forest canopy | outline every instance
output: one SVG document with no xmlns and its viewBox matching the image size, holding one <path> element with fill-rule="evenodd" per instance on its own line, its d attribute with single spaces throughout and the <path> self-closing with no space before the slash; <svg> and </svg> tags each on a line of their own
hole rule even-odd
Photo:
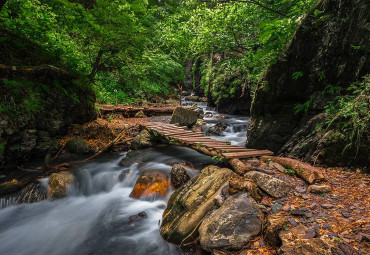
<svg viewBox="0 0 370 255">
<path fill-rule="evenodd" d="M 1 2 L 0 27 L 2 31 L 23 37 L 42 48 L 54 59 L 54 65 L 61 66 L 69 71 L 87 78 L 95 89 L 99 103 L 112 103 L 114 99 L 114 90 L 118 89 L 118 100 L 122 103 L 140 99 L 147 99 L 156 95 L 167 95 L 174 92 L 175 85 L 186 83 L 187 74 L 200 73 L 200 81 L 191 81 L 194 90 L 210 95 L 216 104 L 223 97 L 234 97 L 236 92 L 246 88 L 253 93 L 265 69 L 287 45 L 304 13 L 312 9 L 315 2 L 311 0 L 235 1 L 205 1 L 193 0 L 187 1 L 171 0 L 167 1 L 143 0 L 9 0 Z M 7 40 L 4 35 L 0 40 Z"/>
</svg>

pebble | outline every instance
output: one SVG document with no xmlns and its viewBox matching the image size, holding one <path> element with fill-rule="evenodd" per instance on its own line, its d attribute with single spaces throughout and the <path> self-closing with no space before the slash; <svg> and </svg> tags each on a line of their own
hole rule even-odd
<svg viewBox="0 0 370 255">
<path fill-rule="evenodd" d="M 277 204 L 272 205 L 271 209 L 274 214 L 280 211 L 282 207 L 282 205 L 277 203 Z"/>
<path fill-rule="evenodd" d="M 308 209 L 304 207 L 299 207 L 301 208 L 297 208 L 293 210 L 291 210 L 291 214 L 294 215 L 302 216 L 306 214 L 305 213 L 309 212 L 308 211 Z"/>
<path fill-rule="evenodd" d="M 341 213 L 343 217 L 348 218 L 350 217 L 350 214 L 348 212 L 342 211 Z"/>
<path fill-rule="evenodd" d="M 332 204 L 322 204 L 321 207 L 325 209 L 330 209 L 334 208 L 334 205 Z"/>
</svg>

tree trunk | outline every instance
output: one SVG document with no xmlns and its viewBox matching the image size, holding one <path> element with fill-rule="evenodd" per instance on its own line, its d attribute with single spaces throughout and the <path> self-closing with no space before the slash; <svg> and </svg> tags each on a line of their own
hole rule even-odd
<svg viewBox="0 0 370 255">
<path fill-rule="evenodd" d="M 104 52 L 105 51 L 101 48 L 98 53 L 94 63 L 92 66 L 92 70 L 90 75 L 89 76 L 90 80 L 93 81 L 96 74 L 98 70 L 99 65 L 103 54 Z"/>
</svg>

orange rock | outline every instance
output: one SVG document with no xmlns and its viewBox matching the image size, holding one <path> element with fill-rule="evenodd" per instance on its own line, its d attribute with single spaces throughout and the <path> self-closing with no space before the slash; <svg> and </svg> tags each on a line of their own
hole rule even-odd
<svg viewBox="0 0 370 255">
<path fill-rule="evenodd" d="M 152 170 L 145 170 L 139 177 L 135 185 L 133 190 L 130 195 L 131 198 L 150 197 L 156 195 L 167 196 L 169 191 L 170 185 L 172 184 L 170 184 L 166 175 L 160 172 Z"/>
</svg>

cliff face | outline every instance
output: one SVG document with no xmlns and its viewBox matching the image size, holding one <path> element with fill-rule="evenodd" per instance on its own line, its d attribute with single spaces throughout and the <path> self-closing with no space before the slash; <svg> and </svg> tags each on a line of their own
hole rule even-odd
<svg viewBox="0 0 370 255">
<path fill-rule="evenodd" d="M 54 153 L 58 148 L 57 137 L 65 133 L 68 126 L 74 123 L 82 123 L 95 119 L 96 115 L 94 107 L 95 95 L 90 86 L 78 77 L 66 71 L 61 67 L 56 67 L 52 65 L 56 61 L 46 56 L 44 52 L 25 40 L 0 31 L 3 37 L 8 38 L 0 43 L 0 170 L 8 169 L 28 161 L 43 158 L 49 153 Z"/>
<path fill-rule="evenodd" d="M 327 92 L 327 87 L 335 87 L 348 88 L 352 82 L 357 81 L 370 72 L 370 1 L 356 0 L 327 0 L 319 2 L 315 9 L 305 17 L 296 32 L 287 51 L 280 56 L 277 61 L 268 68 L 257 91 L 252 107 L 252 123 L 249 129 L 247 147 L 269 149 L 277 153 L 305 159 L 311 161 L 317 160 L 335 164 L 340 162 L 345 163 L 353 159 L 354 155 L 349 152 L 345 155 L 341 155 L 344 145 L 338 135 L 335 139 L 322 139 L 327 134 L 313 131 L 318 124 L 325 121 L 324 106 L 339 94 Z M 361 163 L 368 160 L 369 146 L 364 146 L 357 155 L 355 160 Z M 306 110 L 296 114 L 297 105 L 305 104 L 309 106 Z"/>
</svg>

